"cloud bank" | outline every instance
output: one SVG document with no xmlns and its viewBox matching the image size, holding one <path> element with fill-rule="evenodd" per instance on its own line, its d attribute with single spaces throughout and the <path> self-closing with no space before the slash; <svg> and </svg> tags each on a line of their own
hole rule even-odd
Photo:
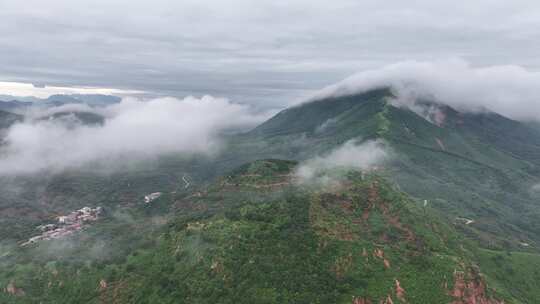
<svg viewBox="0 0 540 304">
<path fill-rule="evenodd" d="M 301 182 L 310 182 L 319 179 L 318 181 L 321 182 L 320 177 L 321 173 L 324 176 L 325 171 L 337 168 L 341 168 L 365 170 L 372 169 L 376 166 L 382 164 L 389 159 L 390 155 L 388 148 L 381 141 L 368 141 L 360 143 L 356 140 L 349 140 L 346 143 L 332 151 L 327 155 L 316 157 L 305 162 L 298 167 L 296 174 Z M 326 183 L 330 182 L 327 178 L 323 177 L 322 183 Z"/>
<path fill-rule="evenodd" d="M 0 150 L 0 175 L 19 174 L 30 174 L 45 170 L 55 171 L 79 167 L 93 163 L 104 164 L 121 163 L 125 159 L 151 158 L 168 153 L 182 153 L 187 155 L 197 153 L 213 153 L 219 148 L 220 134 L 235 129 L 250 128 L 268 117 L 264 114 L 256 115 L 251 112 L 249 107 L 232 103 L 225 99 L 206 96 L 201 98 L 188 97 L 182 100 L 171 98 L 163 98 L 146 101 L 134 99 L 124 99 L 121 103 L 94 109 L 80 105 L 64 106 L 31 113 L 26 121 L 13 125 L 7 132 L 4 145 Z M 105 117 L 102 125 L 84 124 L 74 119 L 44 119 L 42 115 L 51 115 L 62 111 L 85 111 Z"/>
<path fill-rule="evenodd" d="M 421 99 L 433 100 L 453 107 L 463 111 L 478 111 L 489 110 L 516 120 L 535 120 L 540 121 L 540 72 L 533 72 L 519 66 L 507 65 L 484 67 L 474 67 L 465 61 L 458 59 L 445 61 L 433 62 L 407 61 L 386 66 L 380 69 L 363 71 L 348 78 L 334 85 L 328 86 L 311 97 L 310 100 L 354 94 L 363 92 L 375 88 L 392 87 L 398 96 L 397 103 L 401 105 L 413 105 L 416 100 Z"/>
<path fill-rule="evenodd" d="M 461 56 L 478 65 L 512 63 L 540 69 L 538 51 L 540 43 L 540 3 L 536 0 L 480 0 L 457 3 L 451 0 L 380 1 L 336 0 L 256 0 L 185 0 L 179 1 L 85 0 L 1 0 L 0 5 L 0 80 L 60 86 L 131 88 L 167 95 L 179 96 L 209 94 L 229 97 L 236 101 L 255 103 L 276 107 L 288 105 L 285 101 L 300 98 L 327 84 L 333 83 L 354 72 L 408 59 L 423 60 Z"/>
</svg>

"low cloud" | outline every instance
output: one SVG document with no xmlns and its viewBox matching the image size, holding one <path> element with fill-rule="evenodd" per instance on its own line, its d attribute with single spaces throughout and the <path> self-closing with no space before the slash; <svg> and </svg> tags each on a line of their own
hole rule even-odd
<svg viewBox="0 0 540 304">
<path fill-rule="evenodd" d="M 0 150 L 0 175 L 21 174 L 30 174 L 45 170 L 55 171 L 81 167 L 91 163 L 108 164 L 117 164 L 126 159 L 152 158 L 167 153 L 181 153 L 187 155 L 197 153 L 214 153 L 219 147 L 221 133 L 229 131 L 249 128 L 268 118 L 267 114 L 253 114 L 247 106 L 232 103 L 226 99 L 205 96 L 201 98 L 188 97 L 182 100 L 171 98 L 163 98 L 146 101 L 134 99 L 124 99 L 121 103 L 94 109 L 82 105 L 64 106 L 31 113 L 28 119 L 11 127 L 4 138 L 6 144 Z M 104 123 L 100 125 L 91 125 L 67 123 L 61 119 L 39 119 L 46 115 L 50 115 L 62 111 L 87 111 L 104 117 Z"/>
<path fill-rule="evenodd" d="M 381 141 L 368 141 L 361 143 L 356 140 L 351 140 L 332 151 L 326 155 L 316 157 L 307 161 L 300 165 L 296 172 L 297 177 L 301 183 L 306 182 L 317 182 L 325 184 L 332 183 L 333 179 L 326 174 L 328 170 L 337 169 L 351 169 L 368 170 L 382 164 L 390 158 L 389 148 Z"/>
<path fill-rule="evenodd" d="M 408 61 L 386 66 L 380 69 L 370 70 L 358 73 L 334 85 L 329 86 L 312 96 L 310 100 L 348 95 L 364 92 L 374 88 L 391 87 L 397 95 L 396 103 L 400 105 L 411 106 L 419 99 L 433 100 L 456 108 L 463 111 L 492 111 L 516 120 L 535 120 L 540 121 L 540 72 L 533 72 L 519 66 L 508 65 L 481 67 L 474 67 L 460 59 L 435 62 Z"/>
</svg>

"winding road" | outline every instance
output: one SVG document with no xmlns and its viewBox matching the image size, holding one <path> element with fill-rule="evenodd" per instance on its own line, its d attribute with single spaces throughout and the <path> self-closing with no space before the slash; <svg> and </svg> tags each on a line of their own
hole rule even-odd
<svg viewBox="0 0 540 304">
<path fill-rule="evenodd" d="M 185 187 L 183 188 L 187 189 L 190 185 L 190 183 L 186 177 L 190 177 L 186 174 L 185 173 L 182 177 L 182 179 L 184 182 L 185 183 Z"/>
</svg>

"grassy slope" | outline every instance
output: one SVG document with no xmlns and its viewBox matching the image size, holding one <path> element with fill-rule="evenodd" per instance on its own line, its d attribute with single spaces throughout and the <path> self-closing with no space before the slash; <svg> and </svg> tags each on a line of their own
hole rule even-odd
<svg viewBox="0 0 540 304">
<path fill-rule="evenodd" d="M 519 252 L 503 252 L 484 249 L 480 249 L 477 254 L 479 262 L 483 269 L 488 281 L 492 287 L 502 290 L 509 296 L 516 298 L 522 303 L 536 303 L 540 298 L 540 291 L 536 283 L 540 280 L 540 255 L 531 253 Z"/>
<path fill-rule="evenodd" d="M 408 192 L 428 200 L 438 209 L 448 215 L 450 220 L 456 217 L 467 217 L 475 220 L 474 224 L 467 228 L 468 232 L 487 246 L 519 248 L 519 242 L 539 243 L 540 226 L 536 225 L 540 217 L 537 201 L 531 196 L 530 187 L 539 179 L 532 168 L 537 168 L 533 159 L 526 161 L 511 154 L 497 143 L 491 142 L 489 136 L 477 137 L 478 129 L 452 126 L 438 127 L 426 121 L 412 113 L 392 108 L 388 116 L 392 124 L 386 137 L 393 145 L 397 151 L 392 178 L 399 183 L 402 188 Z M 444 149 L 438 145 L 437 140 L 443 143 Z"/>
</svg>

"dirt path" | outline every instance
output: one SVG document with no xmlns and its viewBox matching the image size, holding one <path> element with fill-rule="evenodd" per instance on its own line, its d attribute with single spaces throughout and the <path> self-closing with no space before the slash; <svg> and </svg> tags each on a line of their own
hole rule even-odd
<svg viewBox="0 0 540 304">
<path fill-rule="evenodd" d="M 441 149 L 441 150 L 446 151 L 446 149 L 444 143 L 439 138 L 435 138 L 436 141 L 438 145 Z"/>
</svg>

